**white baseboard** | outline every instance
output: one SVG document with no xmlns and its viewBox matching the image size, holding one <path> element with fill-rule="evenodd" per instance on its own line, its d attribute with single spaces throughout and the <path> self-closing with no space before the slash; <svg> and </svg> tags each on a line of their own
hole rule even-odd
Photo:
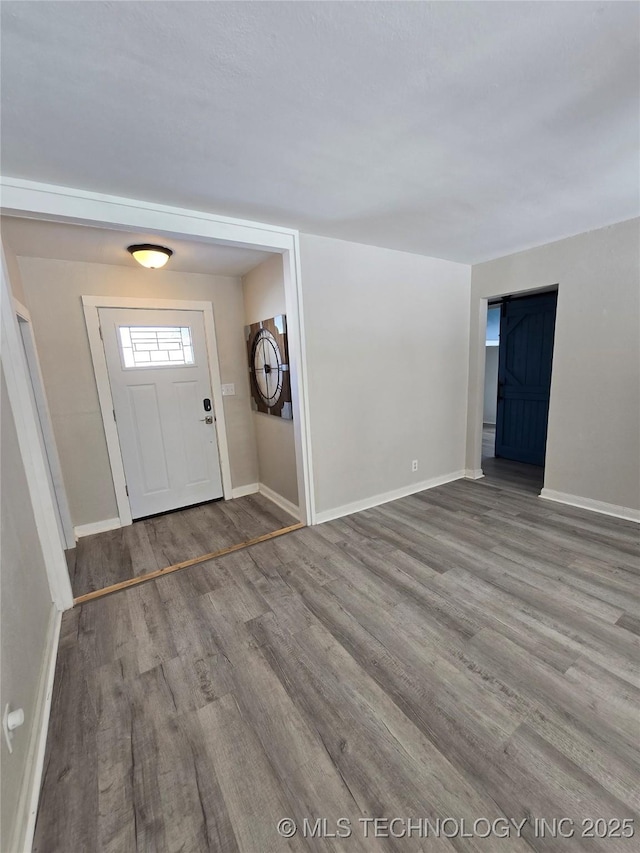
<svg viewBox="0 0 640 853">
<path fill-rule="evenodd" d="M 232 488 L 232 498 L 234 499 L 246 496 L 252 494 L 259 492 L 259 483 L 252 483 L 241 486 Z"/>
<path fill-rule="evenodd" d="M 300 520 L 300 512 L 299 507 L 295 505 L 268 487 L 263 484 L 259 484 L 258 492 L 274 503 L 297 520 Z"/>
<path fill-rule="evenodd" d="M 80 538 L 98 533 L 104 532 L 120 528 L 121 524 L 120 518 L 113 518 L 74 527 L 74 533 L 76 541 Z"/>
<path fill-rule="evenodd" d="M 483 478 L 485 476 L 482 469 L 465 469 L 464 474 L 464 478 L 467 479 L 475 480 Z"/>
<path fill-rule="evenodd" d="M 543 488 L 539 496 L 544 499 L 568 505 L 635 522 L 640 523 L 640 510 L 636 510 L 631 508 L 569 494 L 556 491 L 551 489 Z"/>
<path fill-rule="evenodd" d="M 47 633 L 47 644 L 40 674 L 35 705 L 29 714 L 25 713 L 26 720 L 32 720 L 30 738 L 22 784 L 19 796 L 12 841 L 10 849 L 17 851 L 31 851 L 35 827 L 45 755 L 46 745 L 61 624 L 62 612 L 52 607 Z"/>
<path fill-rule="evenodd" d="M 465 476 L 465 470 L 455 472 L 408 485 L 395 490 L 391 491 L 335 508 L 316 513 L 315 523 L 320 524 L 392 501 L 460 479 Z"/>
</svg>

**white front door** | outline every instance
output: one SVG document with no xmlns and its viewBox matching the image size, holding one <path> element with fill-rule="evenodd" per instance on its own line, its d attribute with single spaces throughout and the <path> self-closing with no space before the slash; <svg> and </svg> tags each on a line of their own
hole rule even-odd
<svg viewBox="0 0 640 853">
<path fill-rule="evenodd" d="M 99 317 L 132 516 L 138 518 L 222 497 L 223 491 L 203 315 L 199 311 L 99 308 Z"/>
</svg>

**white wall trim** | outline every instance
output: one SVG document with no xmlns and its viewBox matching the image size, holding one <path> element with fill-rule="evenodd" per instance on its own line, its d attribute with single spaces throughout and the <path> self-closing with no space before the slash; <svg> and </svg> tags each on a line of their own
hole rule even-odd
<svg viewBox="0 0 640 853">
<path fill-rule="evenodd" d="M 405 486 L 398 489 L 328 510 L 322 511 L 316 514 L 316 523 L 322 523 L 374 507 L 392 501 L 454 481 L 465 477 L 465 470 L 460 470 L 455 472 L 431 478 L 427 480 Z"/>
<path fill-rule="evenodd" d="M 484 408 L 484 393 L 486 362 L 486 338 L 487 316 L 489 299 L 480 297 L 478 314 L 474 317 L 472 311 L 470 317 L 470 345 L 469 349 L 470 365 L 468 380 L 468 391 L 467 414 L 468 424 L 466 456 L 467 470 L 472 471 L 481 470 L 483 422 Z M 474 326 L 477 330 L 478 338 L 476 353 L 473 353 L 472 343 Z M 469 400 L 469 391 L 475 381 L 476 392 L 475 399 Z M 473 296 L 470 302 L 473 306 Z"/>
<path fill-rule="evenodd" d="M 38 536 L 40 542 L 52 599 L 59 611 L 73 607 L 73 598 L 68 570 L 60 537 L 46 470 L 46 463 L 40 441 L 29 389 L 30 382 L 24 349 L 20 337 L 17 318 L 14 308 L 5 256 L 2 247 L 0 269 L 1 313 L 1 357 L 7 385 L 7 390 L 16 427 L 20 452 L 23 463 Z"/>
<path fill-rule="evenodd" d="M 241 486 L 232 488 L 232 498 L 234 499 L 257 493 L 259 490 L 259 483 L 252 483 Z"/>
<path fill-rule="evenodd" d="M 464 478 L 474 480 L 484 478 L 484 473 L 482 469 L 465 469 L 464 474 Z"/>
<path fill-rule="evenodd" d="M 52 606 L 47 633 L 46 649 L 39 680 L 37 694 L 31 719 L 30 740 L 16 813 L 11 850 L 20 851 L 31 851 L 36 821 L 44 763 L 58 649 L 62 615 L 61 611 Z"/>
<path fill-rule="evenodd" d="M 271 501 L 297 520 L 300 520 L 300 511 L 299 507 L 268 487 L 263 484 L 259 484 L 259 492 L 266 498 Z"/>
<path fill-rule="evenodd" d="M 114 409 L 109 379 L 105 353 L 100 333 L 98 306 L 92 305 L 83 305 L 84 314 L 97 389 L 106 442 L 118 512 L 120 525 L 124 526 L 132 524 L 132 517 L 127 492 L 126 480 L 115 419 L 106 415 Z"/>
<path fill-rule="evenodd" d="M 18 318 L 23 320 L 31 324 L 31 316 L 29 311 L 20 301 L 13 297 L 13 303 L 16 314 Z"/>
<path fill-rule="evenodd" d="M 89 295 L 82 297 L 83 305 L 99 308 L 132 308 L 156 310 L 175 310 L 198 311 L 202 312 L 212 308 L 212 302 L 205 301 L 165 299 L 129 297 L 114 297 Z"/>
<path fill-rule="evenodd" d="M 88 536 L 117 529 L 123 526 L 119 517 L 107 519 L 74 527 L 74 535 L 76 540 Z"/>
<path fill-rule="evenodd" d="M 298 232 L 289 228 L 263 223 L 145 201 L 5 176 L 0 176 L 0 189 L 2 196 L 2 206 L 6 215 L 25 216 L 37 213 L 37 218 L 81 224 L 92 222 L 106 226 L 120 226 L 133 230 L 149 228 L 155 232 L 180 233 L 214 239 L 219 242 L 227 241 L 229 245 L 283 249 L 289 247 L 291 237 Z"/>
<path fill-rule="evenodd" d="M 299 494 L 301 498 L 300 514 L 305 523 L 313 523 L 315 510 L 309 420 L 309 404 L 306 383 L 307 371 L 304 335 L 299 240 L 296 230 L 218 215 L 211 213 L 155 204 L 150 202 L 90 192 L 83 190 L 0 176 L 0 188 L 4 213 L 9 215 L 114 228 L 123 230 L 153 232 L 168 238 L 194 238 L 220 245 L 239 246 L 277 252 L 283 256 L 286 313 L 288 321 L 288 334 Z"/>
<path fill-rule="evenodd" d="M 65 549 L 73 548 L 75 544 L 72 521 L 51 419 L 30 313 L 27 308 L 14 298 L 13 303 L 19 322 L 19 326 L 26 330 L 26 340 L 24 334 L 21 335 L 24 346 L 28 371 L 31 380 L 36 408 L 36 413 L 39 420 L 46 453 L 46 461 L 50 470 L 56 506 L 63 538 L 62 544 Z"/>
<path fill-rule="evenodd" d="M 102 417 L 119 515 L 119 526 L 126 526 L 132 523 L 132 519 L 120 443 L 116 425 L 112 415 L 114 408 L 104 346 L 100 333 L 99 308 L 121 308 L 163 310 L 179 310 L 200 312 L 203 317 L 209 369 L 216 422 L 217 443 L 221 470 L 224 499 L 232 499 L 231 471 L 218 356 L 212 303 L 204 301 L 174 300 L 147 298 L 82 296 L 82 300 Z"/>
<path fill-rule="evenodd" d="M 311 449 L 312 445 L 310 428 L 308 382 L 308 368 L 306 358 L 306 342 L 299 236 L 297 230 L 293 235 L 292 250 L 283 253 L 283 279 L 284 285 L 292 403 L 294 415 L 293 423 L 299 505 L 296 517 L 305 524 L 312 525 L 316 523 L 313 466 Z"/>
<path fill-rule="evenodd" d="M 543 488 L 539 497 L 543 499 L 568 505 L 638 523 L 640 523 L 640 510 L 636 510 L 632 508 L 612 504 L 605 502 L 557 491 L 551 489 Z"/>
</svg>

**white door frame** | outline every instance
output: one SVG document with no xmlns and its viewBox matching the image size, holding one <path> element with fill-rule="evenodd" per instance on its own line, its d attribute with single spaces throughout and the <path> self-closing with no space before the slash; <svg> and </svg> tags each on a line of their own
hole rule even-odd
<svg viewBox="0 0 640 853">
<path fill-rule="evenodd" d="M 132 523 L 132 515 L 126 485 L 124 468 L 119 437 L 113 415 L 114 407 L 105 352 L 100 329 L 99 308 L 119 308 L 193 311 L 202 313 L 204 322 L 208 364 L 211 381 L 217 436 L 217 444 L 221 470 L 224 499 L 232 499 L 232 483 L 224 409 L 212 303 L 203 301 L 171 300 L 143 298 L 83 296 L 82 301 L 106 439 L 121 527 Z"/>
<path fill-rule="evenodd" d="M 36 414 L 40 424 L 49 468 L 54 491 L 55 509 L 59 518 L 63 536 L 62 546 L 66 549 L 73 549 L 76 543 L 72 521 L 58 453 L 36 345 L 30 313 L 27 308 L 14 298 L 13 302 L 19 326 L 27 332 L 26 339 L 22 336 L 25 349 L 27 367 L 33 389 L 36 406 Z"/>
<path fill-rule="evenodd" d="M 488 308 L 490 303 L 498 300 L 502 300 L 508 296 L 518 297 L 548 292 L 560 292 L 559 283 L 535 288 L 526 288 L 520 291 L 516 289 L 510 289 L 502 293 L 479 298 L 479 313 L 477 319 L 477 353 L 475 362 L 477 395 L 473 406 L 469 407 L 468 417 L 471 428 L 471 438 L 472 442 L 469 456 L 470 468 L 466 469 L 465 475 L 467 479 L 479 479 L 485 476 L 481 466 L 482 460 L 484 393 L 486 366 L 486 333 Z M 544 475 L 546 480 L 547 467 L 545 451 Z M 553 386 L 554 371 L 552 363 L 551 390 Z M 549 413 L 551 412 L 551 398 L 550 394 Z"/>
<path fill-rule="evenodd" d="M 25 353 L 18 327 L 18 321 L 14 307 L 4 252 L 2 247 L 0 270 L 1 358 L 12 412 L 14 419 L 37 531 L 40 542 L 52 600 L 58 610 L 67 610 L 73 606 L 73 598 L 67 565 L 60 538 L 46 470 L 44 457 L 29 388 L 30 379 L 28 373 Z"/>
<path fill-rule="evenodd" d="M 137 200 L 12 178 L 0 177 L 3 210 L 5 214 L 123 230 L 152 232 L 167 237 L 195 239 L 216 244 L 258 249 L 281 254 L 283 258 L 285 301 L 287 319 L 294 429 L 298 483 L 300 519 L 305 524 L 315 524 L 314 484 L 310 436 L 306 354 L 301 281 L 299 238 L 296 230 L 193 210 L 173 207 Z"/>
</svg>

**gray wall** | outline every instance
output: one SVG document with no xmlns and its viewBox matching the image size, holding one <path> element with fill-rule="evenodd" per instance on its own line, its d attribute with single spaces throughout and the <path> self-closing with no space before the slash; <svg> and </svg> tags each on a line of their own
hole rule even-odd
<svg viewBox="0 0 640 853">
<path fill-rule="evenodd" d="M 472 268 L 469 406 L 467 468 L 480 468 L 480 425 L 483 401 L 483 379 L 481 361 L 484 345 L 481 298 L 508 294 L 559 284 L 544 487 L 563 493 L 633 509 L 640 509 L 640 347 L 639 220 L 632 220 L 478 265 Z"/>
<path fill-rule="evenodd" d="M 19 446 L 15 424 L 6 389 L 4 371 L 0 373 L 0 474 L 1 488 L 0 495 L 1 535 L 0 544 L 1 585 L 0 626 L 1 656 L 0 706 L 4 711 L 5 703 L 25 709 L 25 725 L 14 733 L 13 751 L 10 755 L 2 736 L 1 757 L 1 821 L 0 850 L 9 851 L 17 810 L 18 799 L 28 766 L 27 759 L 34 725 L 38 724 L 34 716 L 40 678 L 48 653 L 48 630 L 54 610 Z"/>
<path fill-rule="evenodd" d="M 464 469 L 468 357 L 470 267 L 459 264 L 386 249 L 304 234 L 300 236 L 311 431 L 317 511 L 327 511 Z M 419 459 L 419 472 L 411 473 L 411 460 Z"/>
<path fill-rule="evenodd" d="M 241 283 L 237 278 L 122 267 L 102 264 L 20 257 L 19 262 L 26 302 L 30 310 L 58 449 L 73 522 L 75 526 L 112 518 L 118 515 L 81 300 L 81 295 L 142 297 L 210 301 L 213 305 L 222 383 L 235 383 L 237 395 L 224 398 L 233 487 L 257 482 L 257 459 L 248 384 L 246 351 L 243 333 L 244 307 Z"/>
<path fill-rule="evenodd" d="M 499 350 L 499 346 L 485 346 L 485 375 L 483 405 L 483 422 L 490 424 L 496 424 L 497 402 L 497 393 Z"/>
<path fill-rule="evenodd" d="M 258 462 L 259 482 L 298 507 L 298 493 L 293 422 L 258 412 L 253 412 Z M 277 254 L 258 265 L 243 278 L 243 284 L 246 324 L 252 324 L 286 312 L 282 257 Z"/>
</svg>

